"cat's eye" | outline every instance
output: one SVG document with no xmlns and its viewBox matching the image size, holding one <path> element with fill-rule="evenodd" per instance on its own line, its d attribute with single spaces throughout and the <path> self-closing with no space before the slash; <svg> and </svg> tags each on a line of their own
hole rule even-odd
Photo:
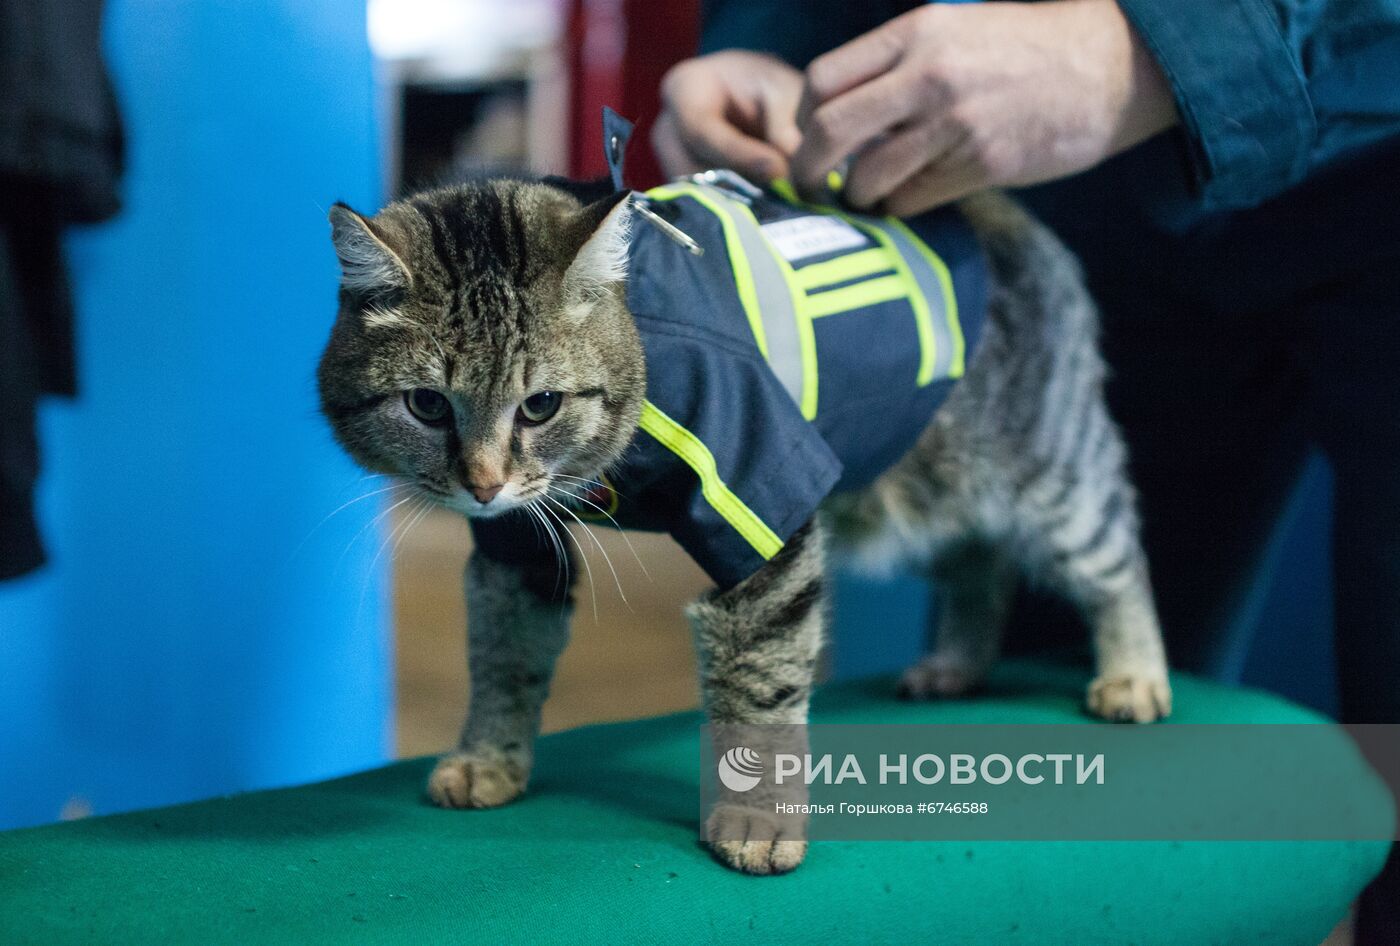
<svg viewBox="0 0 1400 946">
<path fill-rule="evenodd" d="M 542 391 L 527 397 L 521 404 L 518 411 L 518 420 L 524 425 L 537 425 L 545 422 L 556 414 L 563 401 L 563 396 L 560 392 L 548 391 Z"/>
<path fill-rule="evenodd" d="M 418 388 L 405 392 L 404 396 L 406 405 L 411 413 L 423 423 L 429 426 L 443 426 L 451 419 L 451 407 L 446 397 L 437 391 L 424 388 Z"/>
</svg>

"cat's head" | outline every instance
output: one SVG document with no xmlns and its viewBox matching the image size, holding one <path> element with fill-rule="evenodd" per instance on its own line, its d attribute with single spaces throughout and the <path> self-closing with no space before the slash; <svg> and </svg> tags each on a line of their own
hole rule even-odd
<svg viewBox="0 0 1400 946">
<path fill-rule="evenodd" d="M 338 204 L 330 212 L 332 237 L 341 266 L 340 310 L 318 372 L 322 408 L 339 441 L 358 463 L 375 472 L 402 476 L 444 505 L 470 516 L 490 517 L 550 496 L 577 493 L 619 457 L 633 435 L 644 395 L 645 373 L 640 342 L 624 301 L 629 209 L 619 194 L 588 204 L 549 184 L 496 180 L 430 191 L 390 205 L 371 218 Z"/>
</svg>

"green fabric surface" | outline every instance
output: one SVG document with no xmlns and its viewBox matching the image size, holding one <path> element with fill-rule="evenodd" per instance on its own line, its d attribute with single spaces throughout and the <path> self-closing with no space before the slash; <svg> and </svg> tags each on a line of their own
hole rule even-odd
<svg viewBox="0 0 1400 946">
<path fill-rule="evenodd" d="M 799 871 L 780 877 L 746 877 L 719 867 L 697 843 L 697 713 L 564 732 L 541 740 L 536 776 L 526 798 L 497 811 L 444 811 L 424 803 L 423 784 L 432 760 L 419 759 L 325 783 L 0 834 L 0 943 L 324 943 L 781 942 L 1092 944 L 1319 943 L 1386 858 L 1387 844 L 1374 842 L 816 843 Z M 898 703 L 888 679 L 829 686 L 816 700 L 815 720 L 830 723 L 1060 723 L 1085 721 L 1078 706 L 1085 677 L 1075 670 L 1012 663 L 999 670 L 988 693 L 966 703 Z M 1177 676 L 1175 722 L 1312 722 L 1317 716 L 1274 697 Z"/>
</svg>

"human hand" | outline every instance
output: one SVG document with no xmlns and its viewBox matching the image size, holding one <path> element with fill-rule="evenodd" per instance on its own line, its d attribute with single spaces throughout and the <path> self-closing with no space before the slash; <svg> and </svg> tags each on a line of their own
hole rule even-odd
<svg viewBox="0 0 1400 946">
<path fill-rule="evenodd" d="M 653 128 L 652 143 L 664 171 L 671 177 L 719 167 L 729 168 L 760 184 L 789 174 L 788 160 L 801 141 L 794 122 L 803 84 L 802 73 L 772 56 L 738 50 L 728 50 L 684 61 L 667 72 L 661 87 L 663 110 Z"/>
<path fill-rule="evenodd" d="M 851 158 L 843 196 L 855 207 L 881 206 L 886 213 L 907 217 L 990 186 L 1025 185 L 1075 174 L 1177 123 L 1171 89 L 1113 0 L 1061 0 L 1042 3 L 929 4 L 910 12 L 814 60 L 808 67 L 798 121 L 802 141 L 789 163 L 798 190 L 820 192 L 830 173 Z"/>
</svg>

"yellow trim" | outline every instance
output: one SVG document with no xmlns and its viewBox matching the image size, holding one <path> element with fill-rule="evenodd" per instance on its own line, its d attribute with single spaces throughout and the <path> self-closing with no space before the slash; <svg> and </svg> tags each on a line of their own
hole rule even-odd
<svg viewBox="0 0 1400 946">
<path fill-rule="evenodd" d="M 914 313 L 921 356 L 916 382 L 921 387 L 931 383 L 936 365 L 936 340 L 932 326 L 932 317 L 912 273 L 889 237 L 879 227 L 871 226 L 829 207 L 807 203 L 800 198 L 790 181 L 780 178 L 770 181 L 770 188 L 782 198 L 809 211 L 841 219 L 866 233 L 886 251 L 893 262 L 896 276 L 904 281 L 908 300 Z M 961 347 L 954 352 L 954 360 L 950 366 L 950 375 L 956 378 L 960 374 L 951 374 L 952 367 L 961 365 Z M 951 295 L 950 283 L 944 281 L 945 300 Z M 901 222 L 892 217 L 885 218 L 886 222 L 903 227 Z M 935 266 L 941 277 L 947 268 Z M 924 249 L 923 243 L 915 238 L 916 245 Z M 960 327 L 954 338 L 961 339 Z"/>
<path fill-rule="evenodd" d="M 783 543 L 761 519 L 729 489 L 720 477 L 714 456 L 701 440 L 647 400 L 642 407 L 639 426 L 688 465 L 698 476 L 704 498 L 765 560 L 772 558 L 782 547 Z"/>
<path fill-rule="evenodd" d="M 799 409 L 806 420 L 814 420 L 817 414 L 818 392 L 818 362 L 816 354 L 815 336 L 810 316 L 804 308 L 805 291 L 791 265 L 777 250 L 770 239 L 764 236 L 763 241 L 784 279 L 792 302 L 800 355 L 803 371 L 803 389 Z M 762 233 L 762 229 L 750 207 L 741 205 L 740 212 L 747 214 L 751 223 Z"/>
<path fill-rule="evenodd" d="M 810 318 L 818 318 L 864 308 L 881 303 L 905 298 L 908 292 L 907 282 L 898 275 L 892 274 L 886 276 L 867 280 L 847 286 L 807 296 L 800 305 L 804 313 Z"/>
<path fill-rule="evenodd" d="M 657 200 L 672 200 L 682 196 L 690 196 L 715 215 L 721 223 L 737 288 L 754 336 L 763 357 L 768 360 L 768 350 L 751 269 L 731 214 L 695 184 L 673 184 L 659 187 L 647 192 L 648 197 Z M 801 307 L 806 292 L 798 282 L 790 264 L 782 257 L 765 237 L 763 242 L 782 273 L 792 300 L 800 353 L 803 367 L 803 391 L 799 407 L 805 419 L 810 420 L 816 418 L 818 383 L 815 338 L 809 317 L 804 314 Z M 753 225 L 761 230 L 761 226 L 748 207 L 739 205 L 738 210 L 747 214 Z"/>
<path fill-rule="evenodd" d="M 784 178 L 774 178 L 769 185 L 770 189 L 784 199 L 793 204 L 802 205 L 802 201 L 791 182 Z"/>
<path fill-rule="evenodd" d="M 889 218 L 891 224 L 899 228 L 904 235 L 915 245 L 939 278 L 942 288 L 945 305 L 946 321 L 953 343 L 954 351 L 949 366 L 949 378 L 959 378 L 964 374 L 965 338 L 961 328 L 955 291 L 951 274 L 943 260 L 914 233 L 903 221 L 896 218 Z"/>
<path fill-rule="evenodd" d="M 888 235 L 879 228 L 851 219 L 849 222 L 865 231 L 889 252 L 895 264 L 896 277 L 904 284 L 906 295 L 914 314 L 921 356 L 916 382 L 921 387 L 931 383 L 936 365 L 936 339 L 932 325 L 932 317 L 927 304 L 910 269 Z"/>
<path fill-rule="evenodd" d="M 878 246 L 817 263 L 811 264 L 795 271 L 799 285 L 807 290 L 875 275 L 894 268 L 885 250 Z"/>
<path fill-rule="evenodd" d="M 758 348 L 767 359 L 767 344 L 751 271 L 733 221 L 726 212 L 699 188 L 693 185 L 677 184 L 658 187 L 648 191 L 646 196 L 653 200 L 666 201 L 685 196 L 691 197 L 715 215 L 720 220 L 730 264 L 739 298 L 744 309 Z"/>
</svg>

